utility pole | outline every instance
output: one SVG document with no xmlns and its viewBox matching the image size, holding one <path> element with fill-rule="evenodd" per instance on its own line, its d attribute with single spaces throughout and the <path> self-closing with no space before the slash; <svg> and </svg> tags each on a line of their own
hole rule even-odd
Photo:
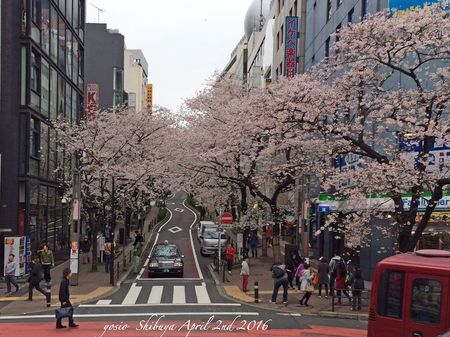
<svg viewBox="0 0 450 337">
<path fill-rule="evenodd" d="M 115 178 L 113 175 L 112 180 L 111 202 L 111 211 L 112 221 L 111 226 L 112 224 L 111 235 L 111 248 L 110 269 L 110 284 L 115 287 L 115 275 L 114 271 L 115 251 L 115 229 L 116 225 L 115 208 Z"/>
<path fill-rule="evenodd" d="M 218 236 L 218 258 L 219 270 L 219 274 L 220 274 L 222 267 L 221 262 L 221 237 L 222 223 L 221 218 L 222 220 L 222 208 L 220 208 L 219 214 L 218 231 L 219 231 Z"/>
</svg>

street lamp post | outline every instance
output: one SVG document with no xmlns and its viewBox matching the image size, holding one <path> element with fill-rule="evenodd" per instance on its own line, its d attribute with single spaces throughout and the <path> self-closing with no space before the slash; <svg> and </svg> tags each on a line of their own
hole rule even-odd
<svg viewBox="0 0 450 337">
<path fill-rule="evenodd" d="M 114 271 L 115 251 L 115 230 L 116 224 L 115 211 L 115 178 L 113 175 L 112 180 L 111 202 L 111 214 L 112 218 L 111 225 L 112 225 L 111 232 L 111 248 L 110 269 L 110 284 L 115 287 L 115 275 Z"/>
</svg>

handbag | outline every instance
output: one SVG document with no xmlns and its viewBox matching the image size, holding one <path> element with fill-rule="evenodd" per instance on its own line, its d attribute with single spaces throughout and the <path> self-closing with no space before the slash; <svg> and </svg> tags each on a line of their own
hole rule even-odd
<svg viewBox="0 0 450 337">
<path fill-rule="evenodd" d="M 71 306 L 67 306 L 69 307 L 63 307 L 56 309 L 55 310 L 55 315 L 56 319 L 65 318 L 65 317 L 69 317 L 73 316 L 73 307 Z"/>
<path fill-rule="evenodd" d="M 305 289 L 306 292 L 312 292 L 310 293 L 314 292 L 314 288 L 313 284 L 309 281 L 308 282 Z"/>
<path fill-rule="evenodd" d="M 317 273 L 315 273 L 313 280 L 313 285 L 316 286 L 317 286 L 319 282 L 319 278 Z"/>
</svg>

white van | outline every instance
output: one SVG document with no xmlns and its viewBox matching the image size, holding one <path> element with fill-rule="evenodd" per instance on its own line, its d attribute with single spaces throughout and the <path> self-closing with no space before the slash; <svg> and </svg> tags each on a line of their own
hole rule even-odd
<svg viewBox="0 0 450 337">
<path fill-rule="evenodd" d="M 211 221 L 200 221 L 198 225 L 197 236 L 197 237 L 200 242 L 200 235 L 201 237 L 204 230 L 204 228 L 209 227 L 217 228 L 218 226 L 215 222 Z"/>
</svg>

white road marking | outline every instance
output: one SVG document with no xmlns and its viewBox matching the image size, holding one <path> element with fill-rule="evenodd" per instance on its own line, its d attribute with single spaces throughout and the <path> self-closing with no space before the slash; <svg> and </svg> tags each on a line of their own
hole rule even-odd
<svg viewBox="0 0 450 337">
<path fill-rule="evenodd" d="M 75 314 L 74 317 L 77 318 L 101 318 L 108 317 L 106 318 L 115 317 L 149 317 L 153 315 L 160 316 L 205 316 L 209 317 L 212 313 L 210 311 L 206 312 L 200 312 L 196 311 L 194 312 L 166 312 L 156 313 L 152 312 L 146 313 L 135 313 L 131 312 L 123 313 L 85 314 Z M 45 314 L 43 315 L 22 315 L 0 316 L 0 320 L 10 320 L 19 319 L 23 320 L 24 318 L 29 319 L 34 319 L 53 318 L 54 320 L 55 314 Z M 219 315 L 228 316 L 259 316 L 259 312 L 214 312 L 214 315 L 221 316 Z"/>
<path fill-rule="evenodd" d="M 161 303 L 162 296 L 163 290 L 163 286 L 153 286 L 151 289 L 151 290 L 147 303 L 150 304 L 156 304 Z"/>
<path fill-rule="evenodd" d="M 98 305 L 104 305 L 106 306 L 110 304 L 111 302 L 111 300 L 100 300 L 95 304 Z"/>
<path fill-rule="evenodd" d="M 154 307 L 179 306 L 199 306 L 203 307 L 206 305 L 203 303 L 186 303 L 182 304 L 166 303 L 141 303 L 137 304 L 128 305 L 122 304 L 111 304 L 107 305 L 93 304 L 80 304 L 79 307 L 90 308 L 99 308 L 106 307 L 104 308 L 115 307 L 145 307 L 149 306 Z M 242 305 L 239 303 L 208 303 L 208 306 L 216 306 L 237 307 Z"/>
<path fill-rule="evenodd" d="M 202 285 L 200 286 L 196 285 L 195 288 L 195 290 L 198 304 L 199 303 L 206 304 L 210 304 L 211 302 L 211 301 L 208 294 L 207 289 L 206 287 Z"/>
<path fill-rule="evenodd" d="M 168 278 L 170 277 L 163 278 L 157 278 L 143 277 L 138 280 L 140 281 L 178 281 L 182 281 L 180 282 L 187 281 L 200 281 L 204 279 L 200 278 Z"/>
<path fill-rule="evenodd" d="M 193 240 L 192 235 L 192 229 L 195 224 L 196 224 L 197 220 L 197 214 L 188 207 L 185 205 L 186 200 L 183 201 L 183 206 L 193 213 L 194 215 L 194 220 L 190 227 L 189 233 L 190 237 L 191 245 L 195 263 L 200 278 L 203 279 L 203 275 L 201 270 L 199 264 L 197 256 L 195 249 Z"/>
<path fill-rule="evenodd" d="M 174 286 L 173 289 L 173 298 L 172 303 L 175 304 L 184 304 L 186 303 L 185 292 L 185 287 L 183 286 Z"/>
<path fill-rule="evenodd" d="M 139 295 L 141 291 L 142 287 L 138 286 L 134 286 L 136 285 L 133 283 L 128 292 L 125 298 L 122 302 L 124 304 L 135 304 Z"/>
<path fill-rule="evenodd" d="M 184 209 L 179 208 L 175 208 L 174 211 L 182 213 L 184 212 Z"/>
<path fill-rule="evenodd" d="M 181 228 L 177 226 L 173 227 L 167 230 L 170 232 L 174 234 L 178 232 L 182 231 L 182 228 Z"/>
</svg>

